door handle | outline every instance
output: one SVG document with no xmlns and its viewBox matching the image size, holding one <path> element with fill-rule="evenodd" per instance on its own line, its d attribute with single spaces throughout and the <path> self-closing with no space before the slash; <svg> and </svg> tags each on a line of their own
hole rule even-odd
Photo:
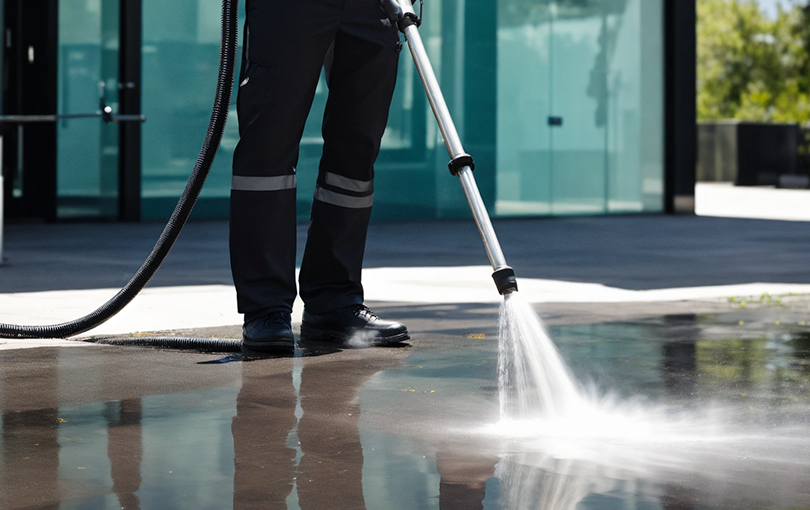
<svg viewBox="0 0 810 510">
<path fill-rule="evenodd" d="M 549 116 L 547 120 L 549 126 L 562 126 L 563 124 L 563 118 L 558 116 Z"/>
</svg>

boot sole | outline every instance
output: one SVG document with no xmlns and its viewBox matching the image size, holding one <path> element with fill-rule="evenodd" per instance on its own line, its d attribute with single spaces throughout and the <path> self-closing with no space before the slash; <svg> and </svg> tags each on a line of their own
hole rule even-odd
<svg viewBox="0 0 810 510">
<path fill-rule="evenodd" d="M 372 346 L 383 346 L 399 344 L 411 338 L 407 332 L 389 336 L 373 336 L 366 338 L 371 331 L 364 332 L 360 331 L 350 334 L 329 330 L 327 330 L 302 324 L 301 329 L 301 339 L 305 341 L 321 341 L 337 343 L 341 343 L 349 346 L 356 337 L 358 344 L 366 344 Z"/>
<path fill-rule="evenodd" d="M 274 353 L 278 354 L 289 353 L 293 353 L 295 349 L 294 339 L 284 339 L 260 341 L 254 340 L 243 339 L 242 344 L 243 352 L 247 351 L 263 353 Z"/>
</svg>

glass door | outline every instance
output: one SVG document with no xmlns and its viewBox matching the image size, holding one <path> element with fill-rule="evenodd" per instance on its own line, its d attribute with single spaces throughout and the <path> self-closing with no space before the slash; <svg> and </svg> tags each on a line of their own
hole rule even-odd
<svg viewBox="0 0 810 510">
<path fill-rule="evenodd" d="M 547 215 L 552 213 L 552 128 L 547 121 L 552 112 L 553 95 L 550 76 L 552 65 L 551 38 L 552 34 L 553 1 L 545 0 L 534 3 L 510 0 L 501 0 L 499 4 L 498 26 L 497 138 L 496 215 Z"/>
<path fill-rule="evenodd" d="M 663 2 L 642 0 L 500 0 L 498 36 L 498 167 L 496 212 L 500 215 L 589 214 L 659 210 L 663 156 L 663 83 L 661 19 Z"/>
<path fill-rule="evenodd" d="M 111 107 L 113 112 L 118 112 L 119 74 L 119 0 L 59 0 L 59 21 L 58 114 L 98 112 L 101 102 Z M 57 126 L 58 165 L 57 186 L 57 217 L 62 218 L 117 218 L 119 213 L 119 145 L 119 124 L 96 119 L 61 119 Z"/>
<path fill-rule="evenodd" d="M 552 213 L 557 215 L 599 213 L 606 211 L 606 164 L 608 107 L 606 54 L 609 50 L 604 34 L 606 22 L 605 2 L 580 2 L 560 0 L 551 4 L 551 26 L 549 42 L 550 63 L 549 67 L 550 87 L 550 109 L 546 120 L 550 128 Z"/>
</svg>

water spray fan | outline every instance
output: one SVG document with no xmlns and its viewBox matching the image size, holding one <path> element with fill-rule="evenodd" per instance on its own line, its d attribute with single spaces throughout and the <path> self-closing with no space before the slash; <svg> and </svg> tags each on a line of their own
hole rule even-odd
<svg viewBox="0 0 810 510">
<path fill-rule="evenodd" d="M 514 270 L 507 264 L 473 175 L 475 165 L 472 156 L 465 152 L 445 101 L 418 30 L 421 20 L 414 11 L 410 0 L 380 0 L 383 9 L 392 23 L 403 33 L 414 61 L 450 157 L 449 168 L 451 174 L 458 177 L 465 194 L 494 272 L 492 276 L 500 294 L 505 295 L 518 291 Z"/>
</svg>

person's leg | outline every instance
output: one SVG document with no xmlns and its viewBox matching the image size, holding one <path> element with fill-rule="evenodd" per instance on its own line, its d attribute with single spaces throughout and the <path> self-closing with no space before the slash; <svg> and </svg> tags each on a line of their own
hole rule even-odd
<svg viewBox="0 0 810 510">
<path fill-rule="evenodd" d="M 327 70 L 329 93 L 322 128 L 324 145 L 312 210 L 307 241 L 299 279 L 301 296 L 308 312 L 320 314 L 363 302 L 361 272 L 366 236 L 373 198 L 373 166 L 380 149 L 380 143 L 386 124 L 395 82 L 400 45 L 398 33 L 388 22 L 377 0 L 347 1 L 347 14 L 334 42 L 333 52 Z"/>
<path fill-rule="evenodd" d="M 382 320 L 362 304 L 364 299 L 361 275 L 366 236 L 373 198 L 374 163 L 378 155 L 396 79 L 400 43 L 398 34 L 388 21 L 376 0 L 348 0 L 344 20 L 337 34 L 327 67 L 328 98 L 322 128 L 324 145 L 306 245 L 299 278 L 301 296 L 305 304 L 301 333 L 302 340 L 321 339 L 361 345 L 397 344 L 409 338 L 405 325 Z"/>
<path fill-rule="evenodd" d="M 240 139 L 234 153 L 231 201 L 231 219 L 230 242 L 232 271 L 237 293 L 238 311 L 245 314 L 246 322 L 272 312 L 290 313 L 295 297 L 296 190 L 295 169 L 297 164 L 299 143 L 311 105 L 325 55 L 339 24 L 342 2 L 338 0 L 309 0 L 305 2 L 282 0 L 248 0 L 245 44 L 237 103 Z"/>
</svg>

